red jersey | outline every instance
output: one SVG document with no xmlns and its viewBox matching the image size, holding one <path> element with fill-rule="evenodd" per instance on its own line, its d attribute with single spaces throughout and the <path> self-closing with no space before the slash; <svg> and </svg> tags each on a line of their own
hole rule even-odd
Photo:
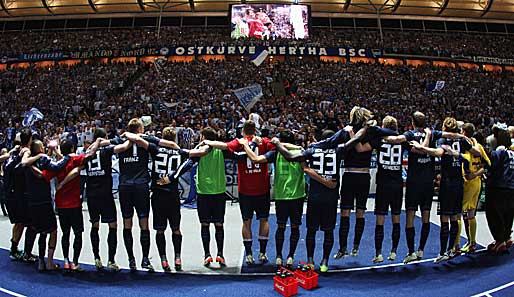
<svg viewBox="0 0 514 297">
<path fill-rule="evenodd" d="M 249 28 L 249 37 L 256 37 L 254 38 L 262 39 L 262 37 L 266 28 L 262 23 L 261 21 L 255 20 L 249 20 L 247 21 Z"/>
<path fill-rule="evenodd" d="M 238 187 L 239 193 L 246 195 L 257 196 L 268 194 L 270 188 L 269 181 L 268 167 L 266 163 L 262 164 L 254 164 L 248 157 L 247 159 L 238 161 Z M 263 138 L 261 144 L 253 150 L 258 155 L 262 155 L 275 148 L 268 138 Z M 238 140 L 234 139 L 233 141 L 227 143 L 228 148 L 231 153 L 242 151 L 244 150 L 243 146 L 239 144 Z M 252 137 L 245 137 L 249 142 L 252 141 Z"/>
<path fill-rule="evenodd" d="M 60 190 L 56 192 L 55 201 L 57 208 L 62 209 L 77 208 L 81 206 L 80 193 L 80 177 L 78 176 L 63 186 Z M 58 172 L 44 170 L 43 173 L 44 178 L 48 181 L 55 177 L 57 177 L 58 182 L 62 182 L 69 173 L 75 168 L 84 164 L 85 154 L 80 154 L 82 155 L 72 156 L 69 161 L 63 169 Z"/>
</svg>

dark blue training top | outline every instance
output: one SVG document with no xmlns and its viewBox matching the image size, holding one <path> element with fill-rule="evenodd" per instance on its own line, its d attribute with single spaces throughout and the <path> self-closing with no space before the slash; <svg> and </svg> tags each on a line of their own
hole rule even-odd
<svg viewBox="0 0 514 297">
<path fill-rule="evenodd" d="M 449 155 L 445 153 L 441 158 L 441 181 L 459 182 L 463 182 L 462 167 L 462 161 L 460 157 L 456 157 Z M 452 139 L 440 138 L 437 143 L 437 147 L 440 148 L 444 145 L 450 146 L 454 150 L 463 153 L 472 148 L 472 144 L 468 140 L 464 138 L 458 139 Z"/>
<path fill-rule="evenodd" d="M 85 167 L 87 175 L 88 199 L 90 198 L 94 199 L 97 198 L 101 198 L 105 195 L 109 195 L 112 191 L 112 157 L 114 153 L 114 145 L 107 146 L 101 147 L 96 151 L 95 157 L 87 162 Z"/>
<path fill-rule="evenodd" d="M 434 157 L 430 156 L 427 154 L 421 154 L 409 151 L 408 154 L 408 162 L 407 183 L 433 183 L 435 175 L 435 166 Z M 416 141 L 420 143 L 424 142 L 426 134 L 423 130 L 417 130 L 413 130 L 407 131 L 403 134 L 405 137 L 407 142 L 412 141 Z M 434 148 L 435 146 L 435 141 L 442 137 L 442 131 L 434 130 L 433 129 L 429 147 Z"/>
<path fill-rule="evenodd" d="M 491 157 L 491 166 L 487 174 L 488 177 L 486 181 L 486 186 L 491 187 L 510 189 L 514 190 L 514 151 L 510 150 L 500 149 L 492 152 Z M 510 199 L 514 199 L 514 197 L 510 197 Z"/>
<path fill-rule="evenodd" d="M 336 180 L 338 185 L 340 180 L 339 173 L 339 165 L 343 156 L 344 149 L 340 148 L 332 148 L 324 149 L 311 147 L 304 151 L 302 153 L 310 168 L 314 169 L 318 174 L 324 178 Z M 310 179 L 309 195 L 309 199 L 331 199 L 335 197 L 337 199 L 339 192 L 338 186 L 334 189 L 330 189 L 317 181 Z"/>
</svg>

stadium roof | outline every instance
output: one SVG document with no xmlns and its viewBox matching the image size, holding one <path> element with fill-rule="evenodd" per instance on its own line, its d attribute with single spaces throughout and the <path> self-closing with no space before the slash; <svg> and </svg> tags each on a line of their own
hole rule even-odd
<svg viewBox="0 0 514 297">
<path fill-rule="evenodd" d="M 84 15 L 126 13 L 159 13 L 161 9 L 166 15 L 174 14 L 181 15 L 188 14 L 197 15 L 213 15 L 226 16 L 230 4 L 238 4 L 242 2 L 251 3 L 298 3 L 311 5 L 313 16 L 351 17 L 357 14 L 368 15 L 375 15 L 379 13 L 385 16 L 416 16 L 450 18 L 457 17 L 482 19 L 487 20 L 507 20 L 514 21 L 514 0 L 322 0 L 256 1 L 252 0 L 242 1 L 194 0 L 176 0 L 172 1 L 162 0 L 0 0 L 0 18 L 69 15 Z"/>
</svg>

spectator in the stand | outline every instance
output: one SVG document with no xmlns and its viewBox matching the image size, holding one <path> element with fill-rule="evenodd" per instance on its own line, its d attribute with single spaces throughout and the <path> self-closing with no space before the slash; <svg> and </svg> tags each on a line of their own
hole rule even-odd
<svg viewBox="0 0 514 297">
<path fill-rule="evenodd" d="M 185 122 L 184 125 L 183 129 L 181 129 L 178 135 L 178 142 L 180 147 L 188 149 L 192 149 L 194 147 L 194 143 L 195 131 L 190 127 L 189 122 Z"/>
<path fill-rule="evenodd" d="M 495 124 L 492 129 L 492 131 L 491 135 L 487 136 L 486 141 L 486 146 L 490 153 L 496 149 L 497 145 L 497 139 L 499 130 L 497 126 Z"/>
<path fill-rule="evenodd" d="M 252 109 L 251 113 L 249 114 L 248 119 L 254 121 L 257 129 L 259 132 L 261 129 L 261 127 L 264 122 L 263 118 L 259 115 L 255 109 Z"/>
<path fill-rule="evenodd" d="M 326 125 L 326 130 L 338 131 L 340 127 L 340 123 L 339 119 L 336 118 L 333 110 L 330 110 L 327 114 L 327 115 L 325 119 Z"/>
</svg>

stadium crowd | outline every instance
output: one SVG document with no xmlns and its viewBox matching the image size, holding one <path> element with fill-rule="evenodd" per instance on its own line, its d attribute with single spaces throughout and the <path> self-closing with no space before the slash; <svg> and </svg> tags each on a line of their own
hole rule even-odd
<svg viewBox="0 0 514 297">
<path fill-rule="evenodd" d="M 157 68 L 150 64 L 79 64 L 72 66 L 60 65 L 50 68 L 14 68 L 1 72 L 0 90 L 2 119 L 0 125 L 7 137 L 6 142 L 12 142 L 13 136 L 6 128 L 19 127 L 26 111 L 37 106 L 46 117 L 35 126 L 44 137 L 54 137 L 70 131 L 80 135 L 92 127 L 106 127 L 112 135 L 122 133 L 126 121 L 133 116 L 152 115 L 154 133 L 169 125 L 180 127 L 191 127 L 198 131 L 208 125 L 221 129 L 226 136 L 234 132 L 246 112 L 232 91 L 255 83 L 262 84 L 264 96 L 253 109 L 265 118 L 262 128 L 265 134 L 279 132 L 285 128 L 300 131 L 298 140 L 303 143 L 313 138 L 317 139 L 325 128 L 337 129 L 346 123 L 350 106 L 368 106 L 380 119 L 387 114 L 397 117 L 401 131 L 409 128 L 409 115 L 416 110 L 424 110 L 430 120 L 438 126 L 447 115 L 472 121 L 484 135 L 490 134 L 490 127 L 497 122 L 512 122 L 513 116 L 512 109 L 496 108 L 511 105 L 514 99 L 514 75 L 510 72 L 495 73 L 473 70 L 426 66 L 418 67 L 355 63 L 348 64 L 301 60 L 290 60 L 280 63 L 257 67 L 247 61 L 239 60 L 183 63 L 169 63 Z M 443 89 L 435 92 L 427 91 L 427 85 L 437 81 L 446 81 Z M 284 82 L 291 86 L 284 90 Z"/>
<path fill-rule="evenodd" d="M 412 31 L 398 31 L 384 30 L 382 42 L 378 30 L 328 29 L 314 29 L 308 41 L 303 41 L 286 39 L 272 40 L 244 39 L 232 40 L 226 29 L 214 28 L 191 28 L 163 27 L 159 36 L 154 29 L 114 29 L 110 31 L 100 30 L 78 31 L 29 31 L 22 34 L 15 32 L 6 32 L 1 35 L 4 42 L 0 46 L 0 56 L 16 56 L 22 53 L 103 49 L 129 49 L 143 47 L 157 47 L 181 45 L 210 45 L 217 46 L 230 44 L 259 45 L 294 45 L 298 44 L 311 46 L 369 48 L 374 49 L 382 48 L 389 53 L 425 55 L 432 56 L 483 56 L 503 58 L 514 58 L 514 51 L 511 46 L 514 41 L 514 35 L 499 34 L 455 33 Z"/>
</svg>

